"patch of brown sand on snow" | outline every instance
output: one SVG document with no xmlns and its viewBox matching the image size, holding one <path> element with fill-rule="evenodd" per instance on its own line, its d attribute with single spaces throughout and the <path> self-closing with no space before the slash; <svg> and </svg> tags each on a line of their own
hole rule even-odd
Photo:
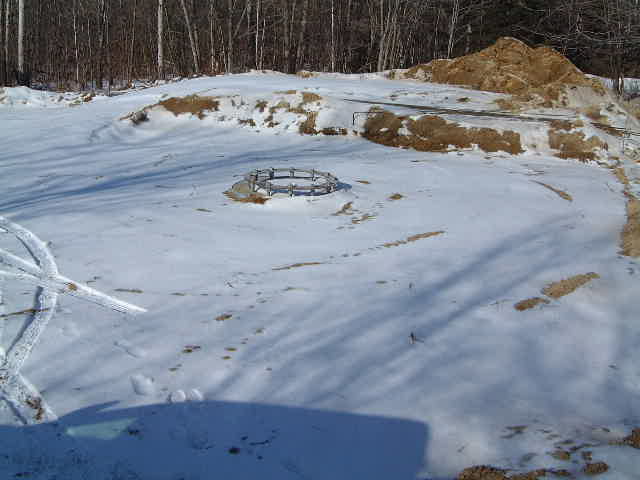
<svg viewBox="0 0 640 480">
<path fill-rule="evenodd" d="M 533 182 L 536 183 L 552 191 L 565 200 L 569 201 L 570 202 L 573 200 L 571 196 L 567 193 L 561 190 L 555 188 L 549 185 L 542 182 L 536 181 Z"/>
<path fill-rule="evenodd" d="M 519 311 L 523 311 L 526 310 L 531 309 L 541 304 L 546 304 L 550 303 L 548 300 L 540 297 L 535 297 L 526 299 L 519 302 L 514 305 L 514 308 Z"/>
<path fill-rule="evenodd" d="M 551 283 L 542 289 L 542 293 L 547 296 L 556 299 L 563 297 L 573 292 L 591 281 L 600 277 L 597 273 L 589 272 L 590 273 L 577 275 L 571 277 L 560 281 Z"/>
</svg>

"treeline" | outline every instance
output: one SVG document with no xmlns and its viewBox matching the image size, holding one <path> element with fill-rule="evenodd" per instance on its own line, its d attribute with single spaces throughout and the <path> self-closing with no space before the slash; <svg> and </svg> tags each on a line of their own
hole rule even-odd
<svg viewBox="0 0 640 480">
<path fill-rule="evenodd" d="M 271 69 L 289 73 L 303 69 L 355 73 L 407 67 L 437 58 L 451 58 L 484 48 L 502 36 L 515 36 L 532 45 L 541 44 L 553 45 L 585 71 L 612 77 L 636 75 L 640 50 L 640 0 L 21 0 L 0 0 L 0 84 L 42 83 L 52 87 L 68 89 L 104 88 L 138 79 L 245 71 L 249 69 Z"/>
</svg>

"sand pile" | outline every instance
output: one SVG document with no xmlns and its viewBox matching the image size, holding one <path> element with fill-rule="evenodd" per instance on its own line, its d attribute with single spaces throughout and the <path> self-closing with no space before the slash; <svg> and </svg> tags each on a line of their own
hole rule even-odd
<svg viewBox="0 0 640 480">
<path fill-rule="evenodd" d="M 450 60 L 434 60 L 428 64 L 418 65 L 405 71 L 394 71 L 393 78 L 410 78 L 438 83 L 469 86 L 475 89 L 521 96 L 538 95 L 549 101 L 560 101 L 566 85 L 574 85 L 588 87 L 604 95 L 604 88 L 601 83 L 588 77 L 583 73 L 565 57 L 551 48 L 547 47 L 532 48 L 517 39 L 506 37 L 500 39 L 493 45 L 479 52 Z"/>
</svg>

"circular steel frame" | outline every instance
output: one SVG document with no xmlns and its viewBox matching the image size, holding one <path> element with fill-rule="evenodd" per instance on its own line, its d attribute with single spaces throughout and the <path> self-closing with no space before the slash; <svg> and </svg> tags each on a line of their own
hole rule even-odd
<svg viewBox="0 0 640 480">
<path fill-rule="evenodd" d="M 278 192 L 287 193 L 291 196 L 310 194 L 308 195 L 328 194 L 333 192 L 338 189 L 339 179 L 328 172 L 324 172 L 313 169 L 287 168 L 270 168 L 268 169 L 257 169 L 250 172 L 244 176 L 245 180 L 248 184 L 252 192 L 256 192 L 260 189 L 265 190 L 268 196 Z M 282 180 L 285 179 L 294 179 L 305 180 L 312 183 L 309 185 L 299 185 L 293 182 L 287 184 L 275 183 L 276 180 Z"/>
</svg>

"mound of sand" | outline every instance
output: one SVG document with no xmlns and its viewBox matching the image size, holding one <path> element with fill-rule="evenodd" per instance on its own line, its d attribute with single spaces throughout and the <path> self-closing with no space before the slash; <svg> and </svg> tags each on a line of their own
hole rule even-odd
<svg viewBox="0 0 640 480">
<path fill-rule="evenodd" d="M 468 86 L 480 90 L 521 96 L 528 95 L 538 95 L 549 101 L 559 101 L 566 86 L 573 85 L 589 87 L 599 93 L 604 94 L 604 88 L 601 83 L 588 77 L 564 56 L 549 47 L 532 48 L 517 39 L 506 37 L 500 39 L 493 45 L 479 52 L 450 60 L 434 60 L 427 64 L 418 65 L 403 72 L 394 71 L 393 78 L 410 78 L 438 83 Z"/>
</svg>

